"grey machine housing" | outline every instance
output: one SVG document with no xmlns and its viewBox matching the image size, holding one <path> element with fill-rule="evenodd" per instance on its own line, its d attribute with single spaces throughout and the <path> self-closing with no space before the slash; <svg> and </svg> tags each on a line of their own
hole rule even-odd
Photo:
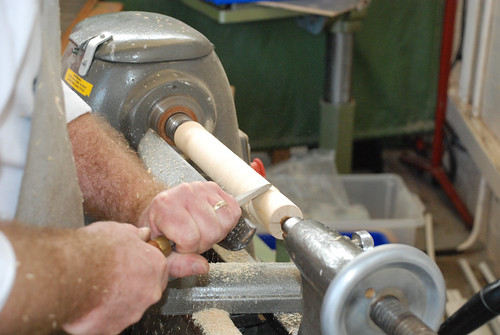
<svg viewBox="0 0 500 335">
<path fill-rule="evenodd" d="M 146 12 L 120 12 L 87 18 L 76 26 L 69 37 L 70 41 L 62 57 L 62 77 L 90 106 L 95 112 L 104 116 L 113 127 L 122 133 L 135 149 L 150 127 L 167 140 L 164 130 L 166 120 L 170 115 L 180 112 L 185 113 L 202 125 L 237 155 L 248 161 L 248 141 L 246 135 L 239 131 L 232 91 L 227 77 L 219 59 L 215 53 L 213 44 L 202 34 L 180 21 L 164 15 Z M 86 91 L 77 89 L 83 82 L 87 87 Z"/>
</svg>

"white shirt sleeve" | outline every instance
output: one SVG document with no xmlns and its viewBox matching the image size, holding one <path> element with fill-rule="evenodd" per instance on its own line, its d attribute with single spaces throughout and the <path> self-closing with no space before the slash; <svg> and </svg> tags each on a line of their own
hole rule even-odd
<svg viewBox="0 0 500 335">
<path fill-rule="evenodd" d="M 75 92 L 70 88 L 68 86 L 63 80 L 61 80 L 63 89 L 64 101 L 66 115 L 66 119 L 67 123 L 68 123 L 80 116 L 84 114 L 92 111 L 91 107 Z"/>
<path fill-rule="evenodd" d="M 15 280 L 16 272 L 16 259 L 13 247 L 5 235 L 0 231 L 0 310 L 2 309 L 6 302 L 10 294 L 13 285 Z"/>
</svg>

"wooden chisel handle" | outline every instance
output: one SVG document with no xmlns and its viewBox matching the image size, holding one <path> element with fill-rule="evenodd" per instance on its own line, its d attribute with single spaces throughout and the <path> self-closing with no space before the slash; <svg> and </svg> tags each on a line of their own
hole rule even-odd
<svg viewBox="0 0 500 335">
<path fill-rule="evenodd" d="M 170 241 L 166 237 L 162 236 L 158 236 L 157 238 L 147 241 L 147 243 L 157 248 L 167 257 L 171 254 L 172 250 L 172 245 Z"/>
</svg>

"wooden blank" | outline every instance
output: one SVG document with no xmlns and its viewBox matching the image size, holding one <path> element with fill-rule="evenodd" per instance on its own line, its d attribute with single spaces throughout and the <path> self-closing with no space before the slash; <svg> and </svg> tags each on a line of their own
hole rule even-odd
<svg viewBox="0 0 500 335">
<path fill-rule="evenodd" d="M 254 189 L 269 182 L 217 139 L 198 123 L 193 121 L 188 121 L 180 125 L 175 132 L 174 139 L 175 145 L 186 155 L 214 181 L 220 185 L 225 191 L 235 196 Z M 248 206 L 249 213 L 254 216 L 270 234 L 277 238 L 282 238 L 281 221 L 284 217 L 302 217 L 301 210 L 275 187 L 271 187 L 268 191 L 252 201 Z"/>
</svg>

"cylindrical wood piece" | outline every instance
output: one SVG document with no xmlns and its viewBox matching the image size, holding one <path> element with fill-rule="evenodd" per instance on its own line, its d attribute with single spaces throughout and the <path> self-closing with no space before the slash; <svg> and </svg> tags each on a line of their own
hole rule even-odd
<svg viewBox="0 0 500 335">
<path fill-rule="evenodd" d="M 186 155 L 213 180 L 217 183 L 227 192 L 235 196 L 254 189 L 269 182 L 263 177 L 198 123 L 193 121 L 189 121 L 181 124 L 177 129 L 174 135 L 175 145 Z M 280 221 L 285 217 L 302 217 L 302 213 L 297 206 L 274 187 L 270 188 L 267 192 L 255 199 L 249 207 L 250 212 L 270 234 L 277 238 L 282 238 Z"/>
</svg>

